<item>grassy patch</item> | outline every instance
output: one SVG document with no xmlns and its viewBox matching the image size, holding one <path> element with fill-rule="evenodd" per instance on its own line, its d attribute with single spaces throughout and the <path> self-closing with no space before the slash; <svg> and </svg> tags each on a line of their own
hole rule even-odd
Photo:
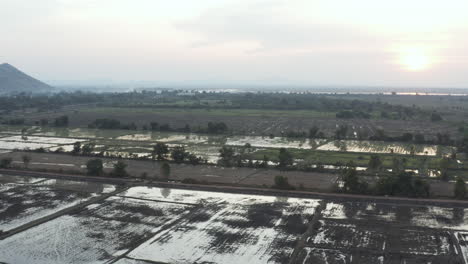
<svg viewBox="0 0 468 264">
<path fill-rule="evenodd" d="M 173 115 L 200 114 L 210 116 L 242 116 L 265 117 L 291 116 L 325 118 L 335 118 L 335 112 L 324 112 L 309 110 L 278 110 L 256 109 L 201 109 L 179 108 L 124 108 L 102 107 L 94 108 L 82 109 L 83 112 L 101 113 L 120 113 L 128 115 L 134 113 L 157 114 Z"/>
</svg>

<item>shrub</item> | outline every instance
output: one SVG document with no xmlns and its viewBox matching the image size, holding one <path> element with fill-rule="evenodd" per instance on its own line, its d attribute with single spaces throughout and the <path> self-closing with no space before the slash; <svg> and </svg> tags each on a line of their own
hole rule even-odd
<svg viewBox="0 0 468 264">
<path fill-rule="evenodd" d="M 90 159 L 92 160 L 88 160 L 86 166 L 87 170 L 87 174 L 90 175 L 95 176 L 99 176 L 103 174 L 103 163 L 101 159 Z"/>
<path fill-rule="evenodd" d="M 118 161 L 115 165 L 114 163 L 114 168 L 112 174 L 115 177 L 124 177 L 128 176 L 128 174 L 126 170 L 127 164 L 122 161 Z"/>
<path fill-rule="evenodd" d="M 286 190 L 294 190 L 295 188 L 289 184 L 288 179 L 288 178 L 284 176 L 278 175 L 279 176 L 275 176 L 273 188 L 277 189 Z"/>
<path fill-rule="evenodd" d="M 166 162 L 164 162 L 161 166 L 160 170 L 160 174 L 166 179 L 168 179 L 169 178 L 171 169 L 169 164 Z"/>
<path fill-rule="evenodd" d="M 456 199 L 464 199 L 466 196 L 466 185 L 464 179 L 460 177 L 458 177 L 455 184 L 454 189 L 454 195 Z"/>
<path fill-rule="evenodd" d="M 9 168 L 11 167 L 12 159 L 13 158 L 8 157 L 6 158 L 4 158 L 0 160 L 0 168 Z"/>
</svg>

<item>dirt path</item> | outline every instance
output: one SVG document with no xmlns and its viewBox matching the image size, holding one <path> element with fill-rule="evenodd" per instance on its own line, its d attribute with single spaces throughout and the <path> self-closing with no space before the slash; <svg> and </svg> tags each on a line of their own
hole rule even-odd
<svg viewBox="0 0 468 264">
<path fill-rule="evenodd" d="M 326 208 L 327 201 L 321 201 L 321 203 L 316 207 L 313 218 L 312 218 L 306 231 L 298 241 L 290 258 L 289 264 L 293 264 L 298 262 L 298 257 L 300 253 L 304 248 L 306 244 L 307 240 L 307 238 L 312 236 L 316 230 L 316 226 L 319 220 L 322 216 L 322 210 Z"/>
<path fill-rule="evenodd" d="M 377 196 L 363 195 L 332 193 L 304 191 L 289 191 L 263 188 L 243 187 L 230 185 L 198 184 L 184 184 L 176 182 L 150 182 L 129 178 L 94 177 L 90 176 L 64 174 L 14 170 L 0 169 L 0 174 L 19 176 L 24 176 L 48 178 L 82 181 L 91 181 L 105 183 L 117 184 L 129 186 L 137 186 L 144 185 L 157 187 L 194 190 L 221 192 L 236 193 L 276 196 L 284 196 L 302 198 L 321 199 L 325 199 L 337 201 L 358 201 L 401 204 L 430 205 L 454 207 L 463 207 L 468 208 L 468 200 L 438 199 L 408 198 L 403 197 Z"/>
</svg>

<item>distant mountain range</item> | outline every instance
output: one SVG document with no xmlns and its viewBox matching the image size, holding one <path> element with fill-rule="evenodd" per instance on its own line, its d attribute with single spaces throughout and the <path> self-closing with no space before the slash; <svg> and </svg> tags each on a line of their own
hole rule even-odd
<svg viewBox="0 0 468 264">
<path fill-rule="evenodd" d="M 23 92 L 40 93 L 51 92 L 54 88 L 22 72 L 11 65 L 7 63 L 3 63 L 5 64 L 0 64 L 0 93 L 12 93 Z"/>
</svg>

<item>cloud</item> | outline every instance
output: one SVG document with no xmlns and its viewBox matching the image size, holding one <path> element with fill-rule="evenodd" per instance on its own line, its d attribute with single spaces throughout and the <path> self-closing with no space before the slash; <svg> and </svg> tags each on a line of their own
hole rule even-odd
<svg viewBox="0 0 468 264">
<path fill-rule="evenodd" d="M 193 47 L 200 47 L 240 41 L 256 42 L 261 47 L 255 51 L 313 51 L 358 50 L 376 46 L 375 44 L 382 41 L 382 36 L 375 35 L 363 28 L 341 24 L 326 24 L 312 18 L 307 21 L 297 21 L 289 14 L 284 14 L 280 10 L 286 10 L 284 1 L 276 1 L 272 2 L 263 2 L 259 4 L 249 4 L 233 6 L 228 6 L 208 10 L 199 16 L 194 18 L 176 22 L 174 26 L 179 30 L 198 34 L 200 38 L 197 42 L 193 43 Z"/>
</svg>

